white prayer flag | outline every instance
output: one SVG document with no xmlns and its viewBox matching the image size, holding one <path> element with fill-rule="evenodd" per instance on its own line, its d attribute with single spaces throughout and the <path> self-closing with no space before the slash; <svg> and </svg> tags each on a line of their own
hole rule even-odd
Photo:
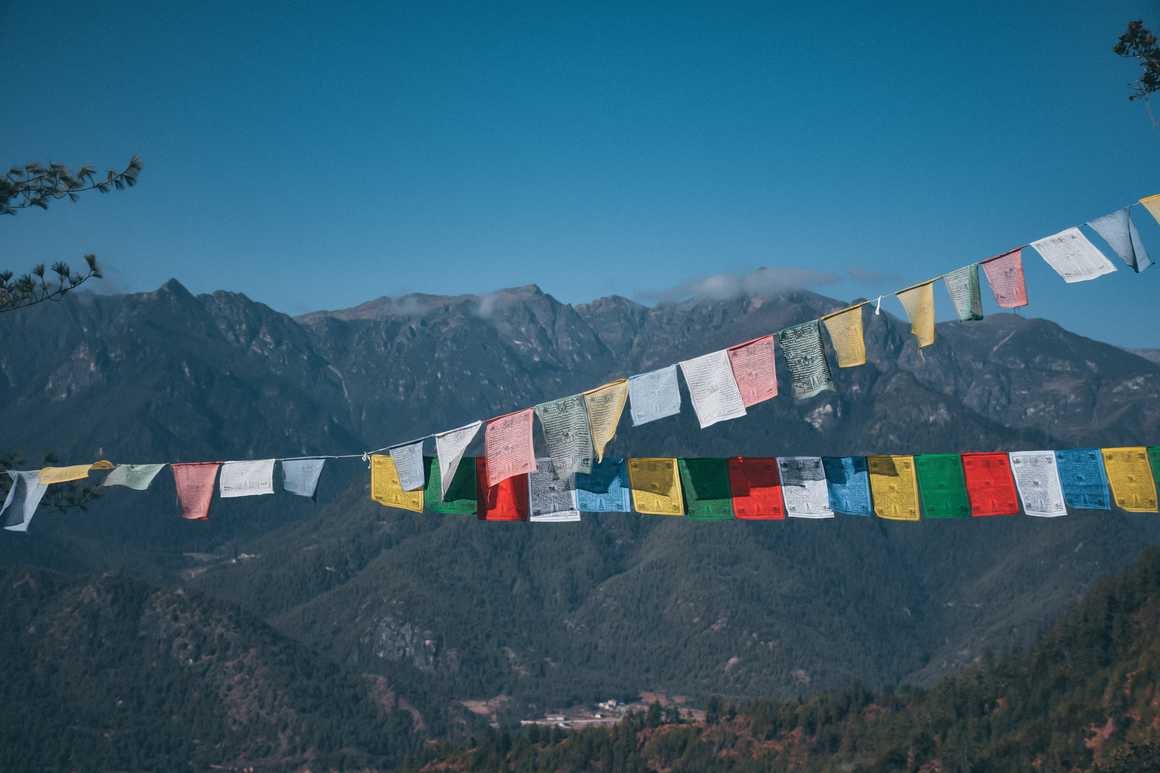
<svg viewBox="0 0 1160 773">
<path fill-rule="evenodd" d="M 389 449 L 389 453 L 395 464 L 401 488 L 405 491 L 412 491 L 424 488 L 425 480 L 425 472 L 423 460 L 423 439 Z"/>
<path fill-rule="evenodd" d="M 1050 450 L 1040 451 L 1010 452 L 1009 456 L 1016 484 L 1023 506 L 1024 511 L 1028 516 L 1055 517 L 1067 515 L 1067 511 L 1058 468 L 1055 452 Z"/>
<path fill-rule="evenodd" d="M 1051 236 L 1032 242 L 1031 245 L 1056 272 L 1068 283 L 1087 281 L 1115 271 L 1116 267 L 1096 248 L 1078 228 L 1072 227 Z"/>
<path fill-rule="evenodd" d="M 681 400 L 676 365 L 671 365 L 663 368 L 630 377 L 628 386 L 631 416 L 634 426 L 639 426 L 659 419 L 678 414 L 681 409 Z"/>
<path fill-rule="evenodd" d="M 219 490 L 221 498 L 230 498 L 274 494 L 273 473 L 275 459 L 239 461 L 227 461 L 221 466 L 219 481 Z"/>
<path fill-rule="evenodd" d="M 830 503 L 827 483 L 821 457 L 805 456 L 777 458 L 787 516 L 818 519 L 835 517 Z"/>
<path fill-rule="evenodd" d="M 139 491 L 144 491 L 149 487 L 156 476 L 165 465 L 161 464 L 119 464 L 106 477 L 101 485 L 105 487 L 112 486 L 122 486 Z"/>
<path fill-rule="evenodd" d="M 1100 235 L 1125 262 L 1138 273 L 1153 265 L 1127 207 L 1096 219 L 1089 221 L 1088 225 Z"/>
<path fill-rule="evenodd" d="M 702 429 L 724 420 L 734 419 L 746 415 L 743 399 L 735 379 L 726 349 L 680 362 L 680 367 L 688 386 L 695 413 Z"/>
<path fill-rule="evenodd" d="M 436 452 L 438 460 L 441 479 L 441 498 L 444 498 L 467 448 L 475 437 L 482 425 L 482 421 L 477 420 L 467 425 L 435 435 Z"/>
<path fill-rule="evenodd" d="M 576 489 L 573 476 L 558 476 L 551 459 L 536 459 L 536 470 L 528 474 L 529 498 L 529 518 L 531 522 L 551 523 L 574 522 L 581 520 Z"/>
<path fill-rule="evenodd" d="M 537 405 L 535 409 L 554 468 L 558 476 L 565 477 L 573 475 L 577 472 L 590 473 L 592 468 L 593 448 L 587 409 L 582 395 L 573 395 Z"/>
<path fill-rule="evenodd" d="M 0 522 L 7 531 L 26 532 L 49 485 L 39 482 L 39 470 L 25 471 L 12 471 L 7 471 L 12 482 L 8 494 L 0 511 Z"/>
<path fill-rule="evenodd" d="M 281 461 L 283 473 L 283 490 L 290 494 L 311 498 L 315 496 L 318 482 L 326 461 L 323 457 L 312 459 L 293 459 Z"/>
</svg>

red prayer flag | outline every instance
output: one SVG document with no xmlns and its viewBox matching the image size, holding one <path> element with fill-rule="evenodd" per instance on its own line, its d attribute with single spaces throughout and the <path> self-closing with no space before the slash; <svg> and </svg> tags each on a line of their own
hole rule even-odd
<svg viewBox="0 0 1160 773">
<path fill-rule="evenodd" d="M 734 516 L 737 519 L 752 520 L 785 520 L 785 515 L 778 464 L 776 458 L 733 457 L 728 460 L 728 471 L 731 487 Z"/>
<path fill-rule="evenodd" d="M 204 520 L 208 518 L 208 512 L 211 504 L 220 462 L 201 462 L 199 463 L 175 463 L 170 465 L 173 473 L 182 518 L 192 520 Z"/>
<path fill-rule="evenodd" d="M 727 353 L 731 367 L 745 406 L 748 407 L 776 396 L 778 391 L 775 367 L 773 336 L 768 335 L 728 348 Z"/>
<path fill-rule="evenodd" d="M 495 485 L 487 487 L 487 461 L 485 457 L 477 457 L 475 461 L 476 467 L 477 495 L 477 519 L 488 521 L 527 521 L 529 513 L 529 493 L 528 478 L 526 474 L 507 478 Z"/>
<path fill-rule="evenodd" d="M 1020 502 L 1010 465 L 1008 454 L 1004 452 L 974 453 L 961 454 L 966 485 L 972 516 L 1017 515 L 1020 511 Z"/>
<path fill-rule="evenodd" d="M 532 432 L 534 411 L 529 408 L 487 420 L 484 432 L 485 455 L 489 477 L 482 478 L 488 485 L 493 486 L 516 475 L 526 475 L 536 469 Z"/>
<path fill-rule="evenodd" d="M 1028 298 L 1021 257 L 1021 247 L 989 259 L 981 264 L 998 306 L 1002 308 L 1016 308 L 1028 305 Z"/>
</svg>

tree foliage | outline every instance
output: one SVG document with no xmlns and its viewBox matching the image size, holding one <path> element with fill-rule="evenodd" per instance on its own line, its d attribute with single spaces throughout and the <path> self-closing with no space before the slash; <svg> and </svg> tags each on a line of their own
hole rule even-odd
<svg viewBox="0 0 1160 773">
<path fill-rule="evenodd" d="M 1114 52 L 1120 56 L 1138 59 L 1143 71 L 1134 85 L 1134 91 L 1129 100 L 1146 99 L 1152 94 L 1160 90 L 1160 47 L 1156 36 L 1147 29 L 1140 19 L 1129 22 L 1126 30 L 1121 36 L 1114 47 Z"/>
</svg>

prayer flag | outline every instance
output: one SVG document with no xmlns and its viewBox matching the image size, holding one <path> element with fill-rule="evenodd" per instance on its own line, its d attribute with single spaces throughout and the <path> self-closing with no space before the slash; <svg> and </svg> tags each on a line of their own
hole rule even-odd
<svg viewBox="0 0 1160 773">
<path fill-rule="evenodd" d="M 230 498 L 274 494 L 273 482 L 274 458 L 265 460 L 227 461 L 222 465 L 219 478 L 220 496 L 224 498 Z"/>
<path fill-rule="evenodd" d="M 476 461 L 477 498 L 478 502 L 477 519 L 487 521 L 528 521 L 529 510 L 527 474 L 521 474 L 506 478 L 489 487 L 486 482 L 489 478 L 486 457 L 477 457 Z"/>
<path fill-rule="evenodd" d="M 115 465 L 111 462 L 107 460 L 99 460 L 92 464 L 90 468 L 91 471 L 110 471 L 114 469 Z"/>
<path fill-rule="evenodd" d="M 734 518 L 745 520 L 785 520 L 785 514 L 778 466 L 776 458 L 734 457 L 728 460 L 728 468 Z"/>
<path fill-rule="evenodd" d="M 3 528 L 10 531 L 26 532 L 47 489 L 48 484 L 42 483 L 39 479 L 39 471 L 17 471 L 7 470 L 11 483 L 7 496 L 0 510 Z"/>
<path fill-rule="evenodd" d="M 1160 223 L 1160 193 L 1142 198 L 1138 201 L 1142 205 L 1151 213 L 1158 223 Z"/>
<path fill-rule="evenodd" d="M 834 517 L 834 513 L 830 505 L 826 480 L 821 458 L 814 456 L 797 456 L 793 457 L 778 457 L 778 463 L 786 512 L 791 517 L 817 519 Z"/>
<path fill-rule="evenodd" d="M 1105 240 L 1118 255 L 1137 273 L 1141 272 L 1151 266 L 1152 262 L 1131 217 L 1129 208 L 1124 208 L 1088 222 L 1088 225 Z"/>
<path fill-rule="evenodd" d="M 370 458 L 371 466 L 371 499 L 384 506 L 423 513 L 424 505 L 423 491 L 407 491 L 402 488 L 394 460 L 391 456 L 382 454 L 372 454 Z"/>
<path fill-rule="evenodd" d="M 745 407 L 749 407 L 778 395 L 778 389 L 775 366 L 773 336 L 767 335 L 729 348 L 727 352 L 732 370 Z"/>
<path fill-rule="evenodd" d="M 962 461 L 965 480 L 973 517 L 1005 515 L 1018 515 L 1020 506 L 1018 496 L 1011 470 L 1008 455 L 1002 452 L 962 454 Z"/>
<path fill-rule="evenodd" d="M 1009 456 L 1018 492 L 1026 515 L 1041 517 L 1057 517 L 1067 515 L 1067 512 L 1054 450 L 1037 451 L 1011 452 Z"/>
<path fill-rule="evenodd" d="M 63 467 L 46 467 L 40 470 L 38 476 L 39 482 L 46 485 L 52 485 L 86 479 L 94 464 L 86 464 Z"/>
<path fill-rule="evenodd" d="M 727 461 L 722 458 L 683 458 L 677 460 L 685 499 L 687 517 L 696 520 L 724 520 L 733 518 L 732 497 Z"/>
<path fill-rule="evenodd" d="M 175 463 L 170 465 L 174 479 L 178 501 L 181 508 L 181 517 L 190 520 L 207 520 L 213 496 L 215 482 L 221 462 L 197 462 L 195 463 Z"/>
<path fill-rule="evenodd" d="M 823 347 L 819 322 L 815 320 L 797 325 L 779 331 L 778 340 L 790 371 L 793 395 L 794 399 L 807 399 L 817 395 L 824 391 L 834 389 L 830 370 Z"/>
<path fill-rule="evenodd" d="M 971 505 L 968 497 L 961 458 L 958 454 L 923 454 L 915 457 L 915 465 L 921 499 L 925 517 L 929 519 L 956 518 L 966 518 L 971 516 Z"/>
<path fill-rule="evenodd" d="M 628 394 L 628 379 L 618 379 L 583 393 L 596 461 L 602 461 L 604 451 L 607 445 L 615 436 Z"/>
<path fill-rule="evenodd" d="M 1101 451 L 1095 448 L 1056 450 L 1056 458 L 1066 505 L 1074 509 L 1099 510 L 1109 510 L 1111 506 L 1108 481 Z"/>
<path fill-rule="evenodd" d="M 702 429 L 724 420 L 734 419 L 746 414 L 744 402 L 731 368 L 726 350 L 720 350 L 715 352 L 680 362 L 680 367 L 688 386 L 695 413 Z"/>
<path fill-rule="evenodd" d="M 629 458 L 628 463 L 628 470 L 634 508 L 638 513 L 646 515 L 684 516 L 683 498 L 677 462 L 675 458 Z"/>
<path fill-rule="evenodd" d="M 955 270 L 943 276 L 944 283 L 960 321 L 974 321 L 983 319 L 980 281 L 977 264 L 972 264 Z"/>
<path fill-rule="evenodd" d="M 425 480 L 425 472 L 423 460 L 423 440 L 419 440 L 407 444 L 390 448 L 389 453 L 394 462 L 401 486 L 404 491 L 419 491 L 424 488 Z"/>
<path fill-rule="evenodd" d="M 919 496 L 913 456 L 895 455 L 878 455 L 868 457 L 868 464 L 870 484 L 873 493 L 874 509 L 879 518 L 901 521 L 916 521 L 920 520 L 919 509 Z"/>
<path fill-rule="evenodd" d="M 601 462 L 593 464 L 591 473 L 580 473 L 576 475 L 578 506 L 582 512 L 620 512 L 627 513 L 632 511 L 626 465 L 623 458 L 606 458 Z"/>
<path fill-rule="evenodd" d="M 457 466 L 452 480 L 448 486 L 443 486 L 441 475 L 441 460 L 429 457 L 426 461 L 428 470 L 427 483 L 424 493 L 424 506 L 427 511 L 448 515 L 468 515 L 475 514 L 477 509 L 477 493 L 476 466 L 474 462 Z"/>
<path fill-rule="evenodd" d="M 681 409 L 681 398 L 679 389 L 676 364 L 646 373 L 632 376 L 629 380 L 630 409 L 634 427 L 659 419 L 678 414 Z"/>
<path fill-rule="evenodd" d="M 489 420 L 485 426 L 485 468 L 489 477 L 485 478 L 483 483 L 490 488 L 509 478 L 529 473 L 535 469 L 535 462 L 532 433 L 534 409 L 529 408 Z"/>
<path fill-rule="evenodd" d="M 534 410 L 539 420 L 549 454 L 556 473 L 562 477 L 567 477 L 579 472 L 587 472 L 591 470 L 593 452 L 592 439 L 585 402 L 581 395 L 573 395 L 537 405 Z"/>
<path fill-rule="evenodd" d="M 122 464 L 116 466 L 105 478 L 101 485 L 105 487 L 112 486 L 122 486 L 139 491 L 144 491 L 149 487 L 153 480 L 165 465 L 161 464 Z"/>
<path fill-rule="evenodd" d="M 862 304 L 858 304 L 825 316 L 822 319 L 836 353 L 839 367 L 843 368 L 864 365 L 866 361 L 866 353 L 864 339 L 862 317 Z"/>
<path fill-rule="evenodd" d="M 529 501 L 529 521 L 534 522 L 551 523 L 574 522 L 581 520 L 577 499 L 577 494 L 572 476 L 561 478 L 557 473 L 550 459 L 537 459 L 537 470 L 528 475 Z"/>
<path fill-rule="evenodd" d="M 873 514 L 868 465 L 865 457 L 857 456 L 844 456 L 842 457 L 822 457 L 823 468 L 825 473 L 829 498 L 833 509 L 837 512 L 851 515 L 868 516 Z"/>
<path fill-rule="evenodd" d="M 283 490 L 287 493 L 313 499 L 316 493 L 318 483 L 326 461 L 324 458 L 311 458 L 309 459 L 289 459 L 281 461 L 283 476 Z"/>
<path fill-rule="evenodd" d="M 477 420 L 467 425 L 435 435 L 436 452 L 439 462 L 440 479 L 442 483 L 442 495 L 446 500 L 447 488 L 456 478 L 456 473 L 465 452 L 483 423 Z M 474 465 L 471 473 L 474 475 Z"/>
<path fill-rule="evenodd" d="M 984 261 L 982 265 L 997 305 L 1002 308 L 1016 308 L 1028 305 L 1028 297 L 1021 257 L 1021 247 Z"/>
<path fill-rule="evenodd" d="M 896 296 L 903 306 L 911 325 L 911 331 L 917 342 L 917 346 L 921 348 L 933 344 L 935 337 L 935 313 L 933 289 L 933 280 L 896 292 Z"/>
<path fill-rule="evenodd" d="M 1051 236 L 1030 243 L 1049 265 L 1068 283 L 1087 281 L 1115 271 L 1115 267 L 1087 238 L 1078 228 L 1072 227 Z"/>
<path fill-rule="evenodd" d="M 1115 502 L 1119 508 L 1129 512 L 1156 512 L 1158 508 L 1156 484 L 1149 463 L 1146 447 L 1102 448 L 1107 475 Z"/>
<path fill-rule="evenodd" d="M 1158 485 L 1160 485 L 1160 446 L 1152 446 L 1148 448 L 1149 462 L 1155 479 Z"/>
</svg>

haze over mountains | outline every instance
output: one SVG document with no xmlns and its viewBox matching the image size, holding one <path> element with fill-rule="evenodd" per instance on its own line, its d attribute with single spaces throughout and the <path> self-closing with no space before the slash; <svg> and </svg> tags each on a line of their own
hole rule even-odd
<svg viewBox="0 0 1160 773">
<path fill-rule="evenodd" d="M 691 696 L 782 697 L 850 683 L 922 682 L 1033 636 L 1100 577 L 1127 565 L 1142 548 L 1160 540 L 1160 518 L 1115 512 L 1081 513 L 1050 521 L 1023 518 L 896 524 L 847 517 L 825 522 L 702 524 L 625 515 L 590 516 L 578 526 L 505 525 L 388 510 L 368 501 L 366 467 L 354 459 L 329 464 L 317 505 L 284 495 L 215 502 L 208 524 L 180 521 L 168 471 L 145 493 L 111 490 L 88 512 L 40 513 L 28 535 L 0 534 L 0 561 L 80 575 L 76 583 L 115 569 L 184 597 L 212 621 L 221 599 L 238 605 L 240 636 L 257 652 L 299 647 L 362 684 L 373 674 L 440 731 L 469 722 L 457 701 L 495 698 L 515 718 L 574 701 L 657 689 Z M 384 298 L 347 310 L 289 317 L 232 292 L 195 296 L 173 280 L 153 292 L 119 296 L 82 295 L 0 319 L 0 443 L 34 460 L 50 450 L 66 461 L 176 461 L 358 452 L 505 412 L 777 330 L 846 304 L 806 291 L 644 306 L 616 296 L 572 307 L 529 285 L 483 296 Z M 918 352 L 904 322 L 866 311 L 867 366 L 834 372 L 839 391 L 796 403 L 787 394 L 753 408 L 745 418 L 700 431 L 687 405 L 681 416 L 634 430 L 626 417 L 611 453 L 708 456 L 1031 449 L 1155 442 L 1160 419 L 1160 365 L 1133 353 L 1077 336 L 1050 322 L 1001 313 L 975 323 L 940 323 L 936 345 Z M 37 625 L 18 646 L 65 652 L 78 630 Z M 788 371 L 779 356 L 782 391 L 788 393 Z M 261 756 L 234 744 L 236 758 Z"/>
</svg>

